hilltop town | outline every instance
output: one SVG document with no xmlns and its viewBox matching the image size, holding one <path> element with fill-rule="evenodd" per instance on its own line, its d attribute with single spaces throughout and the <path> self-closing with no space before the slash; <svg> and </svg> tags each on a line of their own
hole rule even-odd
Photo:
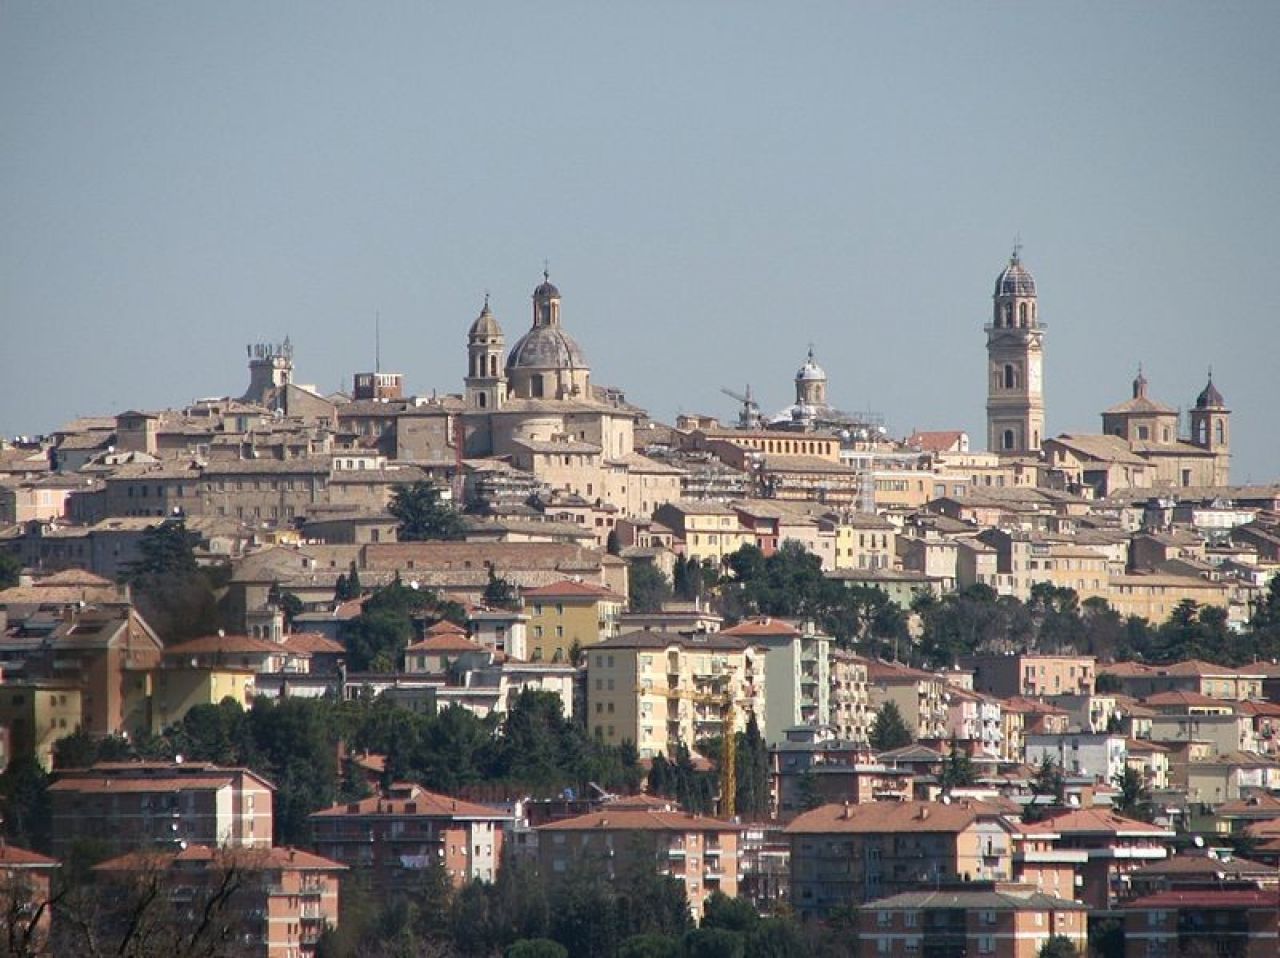
<svg viewBox="0 0 1280 958">
<path fill-rule="evenodd" d="M 572 330 L 571 302 L 544 272 L 526 321 L 484 305 L 440 350 L 457 350 L 461 382 L 411 392 L 404 371 L 352 370 L 350 392 L 303 384 L 291 340 L 248 346 L 247 387 L 178 408 L 107 410 L 44 434 L 0 441 L 0 867 L 4 932 L 13 954 L 404 955 L 548 956 L 855 955 L 859 958 L 1276 957 L 1280 913 L 1280 485 L 1232 485 L 1232 409 L 1210 373 L 1198 395 L 1161 398 L 1142 370 L 1102 398 L 1098 431 L 1047 432 L 1045 380 L 1057 376 L 1032 274 L 1016 249 L 996 275 L 987 324 L 975 323 L 972 368 L 982 375 L 979 333 L 985 335 L 986 436 L 942 428 L 894 436 L 881 413 L 842 411 L 829 401 L 828 358 L 798 350 L 793 403 L 773 413 L 733 389 L 734 413 L 655 419 L 619 386 L 598 383 Z"/>
</svg>

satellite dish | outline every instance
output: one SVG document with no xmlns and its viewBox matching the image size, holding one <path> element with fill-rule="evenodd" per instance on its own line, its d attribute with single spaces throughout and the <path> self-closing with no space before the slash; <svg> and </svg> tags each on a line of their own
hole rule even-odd
<svg viewBox="0 0 1280 958">
<path fill-rule="evenodd" d="M 1204 836 L 1196 835 L 1193 840 L 1194 844 L 1197 848 L 1203 848 L 1205 845 L 1205 841 L 1203 837 Z"/>
<path fill-rule="evenodd" d="M 410 588 L 414 590 L 420 590 L 420 585 L 419 581 L 415 579 L 416 580 L 411 580 L 410 584 Z"/>
</svg>

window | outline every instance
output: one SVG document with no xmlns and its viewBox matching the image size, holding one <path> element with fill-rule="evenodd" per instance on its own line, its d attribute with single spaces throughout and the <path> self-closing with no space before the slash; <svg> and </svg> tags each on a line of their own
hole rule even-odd
<svg viewBox="0 0 1280 958">
<path fill-rule="evenodd" d="M 1014 448 L 1015 444 L 1015 436 L 1014 431 L 1010 429 L 1006 429 L 1003 434 L 1002 441 L 1002 448 L 1006 450 L 1010 450 Z"/>
</svg>

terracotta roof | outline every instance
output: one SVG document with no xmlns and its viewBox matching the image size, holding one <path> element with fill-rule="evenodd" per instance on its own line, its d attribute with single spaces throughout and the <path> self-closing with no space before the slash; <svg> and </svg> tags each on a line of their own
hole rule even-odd
<svg viewBox="0 0 1280 958">
<path fill-rule="evenodd" d="M 1182 853 L 1161 861 L 1153 862 L 1136 869 L 1134 873 L 1140 875 L 1204 875 L 1219 878 L 1226 876 L 1230 877 L 1262 875 L 1275 876 L 1280 874 L 1280 868 L 1241 858 L 1222 859 L 1208 855 Z"/>
<path fill-rule="evenodd" d="M 1271 890 L 1204 889 L 1200 890 L 1165 891 L 1124 903 L 1121 907 L 1127 910 L 1140 909 L 1174 909 L 1185 906 L 1215 908 L 1239 907 L 1264 909 L 1273 912 L 1276 905 L 1276 892 Z"/>
<path fill-rule="evenodd" d="M 288 634 L 284 640 L 283 644 L 290 652 L 312 654 L 343 654 L 346 650 L 342 644 L 319 633 L 302 632 Z"/>
<path fill-rule="evenodd" d="M 1232 707 L 1233 703 L 1229 701 L 1215 698 L 1198 693 L 1181 691 L 1169 691 L 1154 694 L 1142 700 L 1142 704 L 1152 707 L 1171 705 L 1190 706 Z"/>
<path fill-rule="evenodd" d="M 1126 751 L 1130 753 L 1164 753 L 1169 751 L 1169 749 L 1154 742 L 1130 738 L 1126 740 Z"/>
<path fill-rule="evenodd" d="M 654 808 L 634 809 L 623 807 L 609 807 L 602 810 L 573 818 L 552 822 L 539 827 L 537 831 L 659 831 L 681 833 L 713 831 L 724 832 L 739 832 L 744 826 L 719 819 L 691 814 L 687 812 Z"/>
<path fill-rule="evenodd" d="M 1067 812 L 1024 827 L 1028 833 L 1045 832 L 1066 835 L 1084 835 L 1105 834 L 1115 836 L 1144 836 L 1164 838 L 1173 837 L 1173 832 L 1148 823 L 1123 817 L 1103 809 L 1091 808 Z"/>
<path fill-rule="evenodd" d="M 906 681 L 941 680 L 938 676 L 932 673 L 893 663 L 884 662 L 879 660 L 868 660 L 867 668 L 869 681 Z"/>
<path fill-rule="evenodd" d="M 33 584 L 39 587 L 64 586 L 81 586 L 114 587 L 114 583 L 107 579 L 84 570 L 76 569 L 66 569 L 38 579 Z"/>
<path fill-rule="evenodd" d="M 222 775 L 126 778 L 103 777 L 99 778 L 75 777 L 58 779 L 48 787 L 50 792 L 134 794 L 169 793 L 187 791 L 216 789 L 232 786 L 236 775 L 230 771 Z"/>
<path fill-rule="evenodd" d="M 234 848 L 217 848 L 196 844 L 177 852 L 136 851 L 114 858 L 95 866 L 94 870 L 103 872 L 148 870 L 180 863 L 209 863 L 224 862 L 233 863 L 243 870 L 250 871 L 282 869 L 317 870 L 347 870 L 342 864 L 306 851 L 284 847 L 273 847 L 268 849 Z"/>
<path fill-rule="evenodd" d="M 266 639 L 245 635 L 210 635 L 189 640 L 167 648 L 164 654 L 171 656 L 210 654 L 255 654 L 278 655 L 290 652 L 283 644 Z"/>
<path fill-rule="evenodd" d="M 406 647 L 405 652 L 411 653 L 484 652 L 485 647 L 461 635 L 451 633 L 435 635 Z"/>
<path fill-rule="evenodd" d="M 1040 911 L 1085 911 L 1089 907 L 1082 902 L 1059 898 L 1037 891 L 1020 891 L 996 888 L 989 889 L 973 889 L 958 888 L 904 892 L 858 906 L 862 911 L 936 909 L 975 911 L 1021 910 Z"/>
<path fill-rule="evenodd" d="M 742 639 L 726 635 L 722 632 L 689 634 L 670 632 L 657 632 L 646 630 L 639 630 L 612 637 L 590 646 L 591 650 L 608 649 L 664 649 L 674 646 L 687 650 L 706 649 L 728 651 L 743 651 L 748 647 L 748 643 Z"/>
<path fill-rule="evenodd" d="M 1280 798 L 1264 793 L 1258 793 L 1227 802 L 1217 807 L 1216 812 L 1217 816 L 1249 816 L 1270 819 L 1280 816 Z"/>
<path fill-rule="evenodd" d="M 461 819 L 506 819 L 510 816 L 495 808 L 428 791 L 416 785 L 401 783 L 392 786 L 391 793 L 394 797 L 373 796 L 357 802 L 337 804 L 311 814 L 311 819 L 376 816 L 419 817 Z"/>
<path fill-rule="evenodd" d="M 965 434 L 962 430 L 949 430 L 947 431 L 916 431 L 905 441 L 908 446 L 927 452 L 943 452 L 950 451 L 958 445 Z"/>
<path fill-rule="evenodd" d="M 467 636 L 468 634 L 465 628 L 447 619 L 442 619 L 428 628 L 425 633 L 428 636 L 439 636 L 444 635 Z"/>
<path fill-rule="evenodd" d="M 789 834 L 876 833 L 886 834 L 910 832 L 953 833 L 961 831 L 981 818 L 999 818 L 1003 812 L 996 807 L 980 801 L 964 800 L 948 804 L 922 801 L 896 802 L 880 802 L 853 805 L 829 804 L 802 814 L 783 830 Z"/>
<path fill-rule="evenodd" d="M 26 849 L 6 844 L 0 844 L 0 867 L 46 867 L 50 868 L 58 867 L 60 863 L 54 859 Z"/>
<path fill-rule="evenodd" d="M 764 617 L 744 621 L 738 625 L 721 631 L 723 635 L 744 637 L 763 636 L 801 636 L 801 631 L 783 620 Z"/>
<path fill-rule="evenodd" d="M 592 597 L 622 602 L 623 598 L 608 588 L 581 581 L 571 580 L 564 580 L 560 582 L 521 590 L 522 596 L 526 598 L 577 597 Z"/>
</svg>

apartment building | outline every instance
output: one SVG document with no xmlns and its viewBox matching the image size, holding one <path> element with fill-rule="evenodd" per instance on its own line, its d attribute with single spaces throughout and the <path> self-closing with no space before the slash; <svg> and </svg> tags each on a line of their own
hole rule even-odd
<svg viewBox="0 0 1280 958">
<path fill-rule="evenodd" d="M 733 731 L 744 731 L 752 715 L 759 722 L 767 707 L 763 649 L 745 640 L 720 633 L 687 634 L 639 631 L 610 638 L 590 648 L 587 659 L 587 727 L 611 745 L 627 740 L 635 744 L 642 758 L 673 754 L 680 743 L 692 746 L 698 739 L 723 735 L 730 717 Z"/>
<path fill-rule="evenodd" d="M 847 651 L 833 650 L 830 655 L 830 670 L 831 682 L 829 723 L 833 728 L 838 739 L 860 745 L 867 745 L 874 716 L 871 710 L 868 689 L 868 661 Z"/>
<path fill-rule="evenodd" d="M 235 954 L 244 958 L 313 958 L 325 928 L 339 926 L 340 880 L 345 866 L 311 853 L 291 848 L 222 848 L 197 844 L 169 852 L 146 851 L 132 852 L 97 865 L 93 870 L 102 887 L 101 904 L 107 912 L 132 905 L 136 895 L 131 894 L 138 881 L 158 877 L 170 891 L 170 900 L 160 906 L 175 909 L 174 917 L 211 906 L 228 875 L 240 876 L 236 894 L 227 898 L 218 919 L 236 942 Z"/>
<path fill-rule="evenodd" d="M 385 795 L 337 805 L 311 814 L 310 819 L 316 852 L 353 869 L 369 870 L 377 887 L 392 888 L 412 879 L 414 875 L 437 861 L 441 862 L 454 886 L 460 887 L 474 880 L 495 881 L 502 855 L 504 829 L 511 816 L 490 807 L 430 792 L 415 784 L 401 783 L 393 785 Z"/>
<path fill-rule="evenodd" d="M 1020 826 L 1026 835 L 1057 834 L 1056 848 L 1067 850 L 1082 850 L 1088 852 L 1088 861 L 1079 868 L 1078 897 L 1092 909 L 1108 909 L 1128 896 L 1129 874 L 1143 865 L 1169 857 L 1168 844 L 1175 836 L 1174 832 L 1158 826 L 1120 816 L 1106 809 L 1086 808 L 1058 814 L 1041 822 Z"/>
<path fill-rule="evenodd" d="M 8 730 L 10 757 L 32 755 L 45 771 L 52 770 L 54 745 L 58 740 L 74 733 L 80 726 L 83 713 L 81 691 L 75 682 L 51 679 L 0 683 L 0 725 Z"/>
<path fill-rule="evenodd" d="M 762 617 L 745 621 L 734 627 L 721 631 L 720 635 L 741 639 L 764 650 L 763 663 L 765 686 L 769 691 L 765 715 L 757 717 L 762 735 L 770 744 L 782 741 L 788 728 L 799 725 L 815 726 L 828 723 L 831 711 L 830 637 L 817 631 L 812 622 L 800 622 L 798 626 L 780 619 Z"/>
<path fill-rule="evenodd" d="M 1246 882 L 1218 883 L 1203 887 L 1162 891 L 1123 904 L 1125 958 L 1166 958 L 1173 955 L 1212 955 L 1224 958 L 1275 958 L 1280 931 L 1280 915 L 1275 888 L 1265 889 Z"/>
<path fill-rule="evenodd" d="M 1268 676 L 1264 665 L 1234 668 L 1193 659 L 1167 665 L 1150 665 L 1133 662 L 1118 662 L 1098 668 L 1099 677 L 1104 676 L 1122 693 L 1139 699 L 1164 692 L 1187 692 L 1227 701 L 1240 701 L 1263 698 L 1264 684 Z"/>
<path fill-rule="evenodd" d="M 89 841 L 111 854 L 143 848 L 156 849 L 174 848 L 181 843 L 264 849 L 271 846 L 273 838 L 273 784 L 247 768 L 226 768 L 203 762 L 103 762 L 84 769 L 61 770 L 49 788 L 52 815 L 53 852 L 64 859 L 80 841 Z"/>
<path fill-rule="evenodd" d="M 737 896 L 740 871 L 740 840 L 744 826 L 704 816 L 686 813 L 669 804 L 646 802 L 629 803 L 624 800 L 592 813 L 546 824 L 537 828 L 540 875 L 547 881 L 556 881 L 578 868 L 589 869 L 594 878 L 610 881 L 637 861 L 643 864 L 653 863 L 660 874 L 675 877 L 683 885 L 694 920 L 701 920 L 706 899 L 717 891 L 732 898 Z"/>
<path fill-rule="evenodd" d="M 1123 774 L 1127 760 L 1127 739 L 1123 734 L 1073 732 L 1056 735 L 1032 734 L 1025 737 L 1025 759 L 1029 766 L 1038 767 L 1048 758 L 1067 774 L 1074 776 L 1086 776 L 1099 783 L 1110 784 Z"/>
<path fill-rule="evenodd" d="M 921 801 L 829 804 L 799 815 L 785 830 L 791 842 L 791 905 L 799 915 L 821 917 L 835 910 L 946 881 L 1010 880 L 1012 873 L 1014 828 L 996 806 L 968 799 L 948 804 Z"/>
<path fill-rule="evenodd" d="M 897 664 L 875 660 L 867 662 L 867 684 L 870 709 L 875 714 L 889 702 L 893 702 L 916 739 L 939 739 L 947 737 L 947 684 L 943 676 Z"/>
<path fill-rule="evenodd" d="M 1081 903 L 1047 894 L 1027 885 L 1000 881 L 985 881 L 901 893 L 862 905 L 858 910 L 857 958 L 980 958 L 1036 958 L 1052 936 L 1066 938 L 1083 956 L 1087 949 L 1087 909 Z"/>
<path fill-rule="evenodd" d="M 567 579 L 556 583 L 521 590 L 525 612 L 528 616 L 528 651 L 534 661 L 569 662 L 573 648 L 585 649 L 595 645 L 601 640 L 617 633 L 617 620 L 625 607 L 626 599 L 608 588 L 587 582 Z"/>
<path fill-rule="evenodd" d="M 974 690 L 1004 698 L 1015 696 L 1093 695 L 1095 691 L 1096 671 L 1095 658 L 1090 656 L 1023 654 L 989 654 L 962 656 L 959 661 L 960 667 L 974 672 Z"/>
<path fill-rule="evenodd" d="M 756 543 L 755 533 L 743 524 L 737 512 L 727 504 L 711 500 L 681 500 L 660 505 L 654 512 L 654 520 L 672 530 L 679 545 L 678 550 L 687 558 L 713 561 L 717 566 L 727 556 L 732 554 L 744 545 Z"/>
</svg>

